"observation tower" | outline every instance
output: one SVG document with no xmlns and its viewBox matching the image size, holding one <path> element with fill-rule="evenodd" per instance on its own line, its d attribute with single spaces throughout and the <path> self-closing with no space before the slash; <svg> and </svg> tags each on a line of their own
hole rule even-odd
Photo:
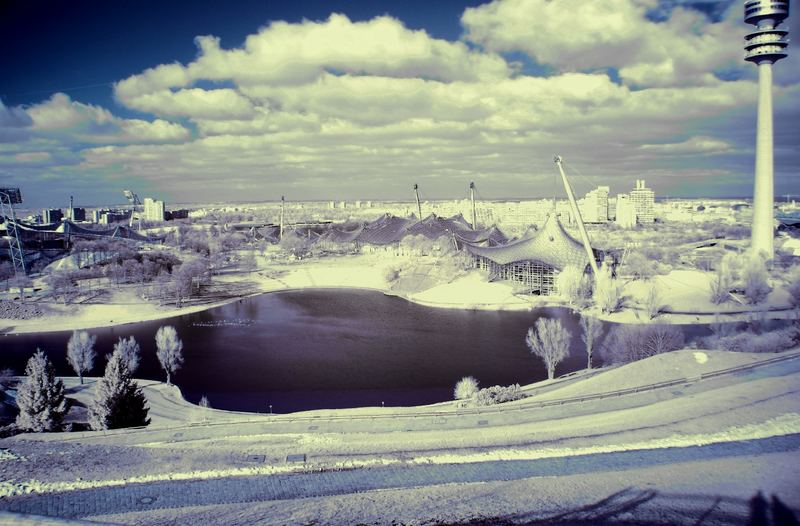
<svg viewBox="0 0 800 526">
<path fill-rule="evenodd" d="M 774 255 L 774 214 L 773 133 L 772 84 L 772 64 L 787 56 L 788 31 L 777 28 L 789 15 L 790 0 L 747 0 L 744 5 L 744 22 L 756 26 L 756 30 L 745 37 L 745 60 L 755 63 L 758 67 L 759 77 L 759 89 L 757 127 L 756 154 L 751 247 L 757 253 L 764 252 L 770 260 Z"/>
</svg>

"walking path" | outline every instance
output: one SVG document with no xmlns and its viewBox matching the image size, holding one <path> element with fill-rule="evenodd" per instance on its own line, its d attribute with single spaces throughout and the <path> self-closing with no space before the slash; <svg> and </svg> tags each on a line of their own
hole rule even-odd
<svg viewBox="0 0 800 526">
<path fill-rule="evenodd" d="M 651 466 L 773 453 L 800 451 L 800 434 L 762 439 L 665 450 L 634 451 L 534 460 L 485 462 L 466 464 L 378 468 L 359 470 L 288 474 L 135 484 L 113 487 L 14 497 L 0 500 L 0 509 L 16 512 L 74 518 L 167 508 L 178 508 L 205 505 L 258 502 L 349 494 L 375 490 L 405 488 L 446 484 L 517 480 L 534 477 L 550 477 L 644 468 Z"/>
</svg>

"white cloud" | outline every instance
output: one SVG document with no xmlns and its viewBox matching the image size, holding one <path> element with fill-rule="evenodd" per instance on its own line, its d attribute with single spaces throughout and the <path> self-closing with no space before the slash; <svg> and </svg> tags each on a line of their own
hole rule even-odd
<svg viewBox="0 0 800 526">
<path fill-rule="evenodd" d="M 185 141 L 189 136 L 188 130 L 179 124 L 157 119 L 152 122 L 138 119 L 123 119 L 115 116 L 104 108 L 72 101 L 68 95 L 61 93 L 56 93 L 48 100 L 30 107 L 25 110 L 32 123 L 30 128 L 31 132 L 47 135 L 57 135 L 66 139 L 95 143 L 164 142 Z"/>
<path fill-rule="evenodd" d="M 463 42 L 451 42 L 430 37 L 426 32 L 409 30 L 399 21 L 388 16 L 378 17 L 366 22 L 352 22 L 345 15 L 334 14 L 324 22 L 305 21 L 298 24 L 274 22 L 248 38 L 242 48 L 223 50 L 218 38 L 210 36 L 197 37 L 199 54 L 196 60 L 185 67 L 178 64 L 160 65 L 114 84 L 116 97 L 129 107 L 161 115 L 188 116 L 201 119 L 226 118 L 242 119 L 250 109 L 246 100 L 232 89 L 204 90 L 184 90 L 198 80 L 232 82 L 241 88 L 257 86 L 294 86 L 312 82 L 328 71 L 353 74 L 403 78 L 408 77 L 423 77 L 447 81 L 504 78 L 512 71 L 501 56 L 471 50 Z M 216 114 L 212 112 L 211 105 L 222 105 Z"/>
<path fill-rule="evenodd" d="M 725 141 L 713 138 L 714 137 L 696 136 L 681 142 L 674 143 L 652 144 L 646 144 L 639 146 L 640 149 L 653 152 L 660 152 L 678 154 L 719 154 L 727 152 L 731 150 L 731 144 Z"/>
<path fill-rule="evenodd" d="M 747 68 L 742 60 L 741 40 L 744 33 L 738 21 L 739 11 L 731 9 L 722 21 L 713 23 L 700 12 L 679 7 L 674 9 L 666 21 L 656 22 L 649 19 L 646 14 L 658 4 L 653 0 L 605 0 L 601 2 L 587 2 L 579 0 L 496 0 L 491 3 L 467 9 L 461 18 L 466 31 L 465 38 L 495 52 L 523 51 L 540 63 L 554 66 L 562 71 L 615 67 L 619 69 L 620 77 L 628 84 L 642 86 L 663 86 L 715 84 L 719 82 L 712 73 L 718 69 Z"/>
<path fill-rule="evenodd" d="M 252 117 L 254 109 L 250 101 L 235 90 L 226 88 L 209 90 L 196 88 L 173 91 L 166 89 L 127 98 L 123 102 L 130 108 L 162 116 L 177 117 L 189 117 L 203 119 L 239 119 Z"/>
</svg>

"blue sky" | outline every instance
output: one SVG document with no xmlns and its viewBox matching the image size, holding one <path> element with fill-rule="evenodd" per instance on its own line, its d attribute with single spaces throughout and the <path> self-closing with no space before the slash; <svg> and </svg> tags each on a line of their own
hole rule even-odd
<svg viewBox="0 0 800 526">
<path fill-rule="evenodd" d="M 575 181 L 579 193 L 596 184 L 610 184 L 613 194 L 632 188 L 634 179 L 645 178 L 661 195 L 740 196 L 751 193 L 757 68 L 741 60 L 744 33 L 739 1 L 615 0 L 588 3 L 573 0 L 497 0 L 493 2 L 360 2 L 193 2 L 5 2 L 0 9 L 0 42 L 5 52 L 0 60 L 0 183 L 20 185 L 31 207 L 62 202 L 73 193 L 80 203 L 120 202 L 121 188 L 174 201 L 299 199 L 405 198 L 416 181 L 427 197 L 460 197 L 473 179 L 484 196 L 544 196 L 553 194 L 552 155 L 557 152 L 584 174 Z M 775 67 L 776 194 L 800 193 L 797 183 L 800 104 L 800 66 L 791 54 Z"/>
</svg>

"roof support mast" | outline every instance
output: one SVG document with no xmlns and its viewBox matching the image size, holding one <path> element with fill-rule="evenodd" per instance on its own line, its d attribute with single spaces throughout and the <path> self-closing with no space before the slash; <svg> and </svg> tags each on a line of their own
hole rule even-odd
<svg viewBox="0 0 800 526">
<path fill-rule="evenodd" d="M 413 186 L 418 212 L 418 219 L 422 219 L 421 205 L 418 192 L 418 184 L 415 183 Z"/>
<path fill-rule="evenodd" d="M 284 212 L 285 202 L 285 198 L 282 194 L 281 199 L 280 217 L 279 236 L 279 240 L 283 240 L 282 239 L 284 228 Z"/>
<path fill-rule="evenodd" d="M 572 212 L 577 221 L 580 235 L 585 249 L 589 258 L 589 260 L 595 279 L 599 276 L 599 272 L 593 250 L 590 245 L 588 234 L 585 228 L 579 208 L 576 201 L 571 187 L 562 166 L 562 158 L 556 154 L 554 161 L 558 169 L 569 200 Z"/>
<path fill-rule="evenodd" d="M 470 196 L 472 208 L 472 226 L 473 230 L 477 230 L 477 221 L 475 201 L 475 183 L 471 182 L 469 187 L 470 189 Z"/>
</svg>

